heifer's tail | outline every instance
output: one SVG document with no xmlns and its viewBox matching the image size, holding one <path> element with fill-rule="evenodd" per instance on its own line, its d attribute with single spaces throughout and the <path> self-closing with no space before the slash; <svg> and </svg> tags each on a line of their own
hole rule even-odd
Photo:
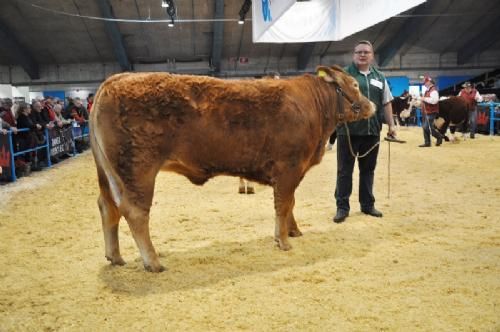
<svg viewBox="0 0 500 332">
<path fill-rule="evenodd" d="M 90 139 L 93 153 L 97 169 L 100 187 L 101 187 L 101 191 L 104 195 L 109 194 L 116 207 L 120 207 L 123 189 L 123 184 L 118 174 L 117 174 L 109 160 L 103 147 L 102 135 L 97 117 L 100 111 L 100 98 L 102 94 L 102 88 L 96 93 L 95 102 L 90 116 Z"/>
</svg>

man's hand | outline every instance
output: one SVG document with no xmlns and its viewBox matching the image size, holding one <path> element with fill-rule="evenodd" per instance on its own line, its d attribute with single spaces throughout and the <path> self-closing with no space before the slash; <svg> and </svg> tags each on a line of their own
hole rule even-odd
<svg viewBox="0 0 500 332">
<path fill-rule="evenodd" d="M 390 125 L 387 133 L 387 137 L 388 136 L 395 138 L 396 136 L 396 128 L 393 124 L 391 127 Z"/>
</svg>

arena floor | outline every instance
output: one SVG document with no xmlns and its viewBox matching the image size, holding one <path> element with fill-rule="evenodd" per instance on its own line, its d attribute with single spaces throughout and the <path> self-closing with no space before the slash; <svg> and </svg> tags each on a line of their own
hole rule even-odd
<svg viewBox="0 0 500 332">
<path fill-rule="evenodd" d="M 357 202 L 357 183 L 351 201 L 351 216 L 341 225 L 331 222 L 335 209 L 333 196 L 336 166 L 335 150 L 327 152 L 322 163 L 310 171 L 297 191 L 295 214 L 304 237 L 291 239 L 293 250 L 281 252 L 273 242 L 274 222 L 272 188 L 257 185 L 255 195 L 237 195 L 238 179 L 229 177 L 216 177 L 202 187 L 196 187 L 179 175 L 163 173 L 158 176 L 151 223 L 152 239 L 167 270 L 160 274 L 146 273 L 126 223 L 122 220 L 120 234 L 122 253 L 128 264 L 123 267 L 111 267 L 104 258 L 103 238 L 96 201 L 98 190 L 92 157 L 90 151 L 12 184 L 0 186 L 0 331 L 51 331 L 55 330 L 108 331 L 238 331 L 500 331 L 500 138 L 478 135 L 477 139 L 425 149 L 416 147 L 423 141 L 420 128 L 402 129 L 398 135 L 409 144 L 391 144 L 391 191 L 388 199 L 388 143 L 382 143 L 375 183 L 376 206 L 384 212 L 384 218 L 377 219 L 360 214 Z"/>
</svg>

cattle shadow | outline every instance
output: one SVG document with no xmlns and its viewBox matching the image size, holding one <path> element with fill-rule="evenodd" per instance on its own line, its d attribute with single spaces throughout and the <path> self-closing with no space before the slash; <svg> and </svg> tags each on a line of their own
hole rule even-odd
<svg viewBox="0 0 500 332">
<path fill-rule="evenodd" d="M 129 257 L 125 266 L 117 266 L 105 265 L 100 268 L 99 277 L 106 285 L 109 291 L 139 297 L 154 294 L 206 287 L 227 280 L 257 274 L 265 274 L 293 267 L 298 268 L 332 259 L 353 260 L 364 257 L 378 238 L 370 236 L 370 232 L 362 231 L 339 225 L 333 225 L 325 232 L 306 232 L 301 238 L 291 238 L 293 250 L 285 252 L 280 250 L 276 245 L 272 237 L 266 237 L 244 242 L 215 242 L 205 247 L 195 248 L 185 251 L 168 252 L 160 251 L 160 260 L 167 270 L 159 274 L 146 272 L 139 257 L 132 261 Z M 161 250 L 161 246 L 156 247 Z"/>
</svg>

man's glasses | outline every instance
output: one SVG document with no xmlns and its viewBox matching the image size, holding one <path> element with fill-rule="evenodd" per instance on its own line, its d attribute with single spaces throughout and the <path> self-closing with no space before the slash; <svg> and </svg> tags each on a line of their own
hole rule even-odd
<svg viewBox="0 0 500 332">
<path fill-rule="evenodd" d="M 372 53 L 371 51 L 355 51 L 354 53 L 357 55 L 368 55 Z"/>
</svg>

